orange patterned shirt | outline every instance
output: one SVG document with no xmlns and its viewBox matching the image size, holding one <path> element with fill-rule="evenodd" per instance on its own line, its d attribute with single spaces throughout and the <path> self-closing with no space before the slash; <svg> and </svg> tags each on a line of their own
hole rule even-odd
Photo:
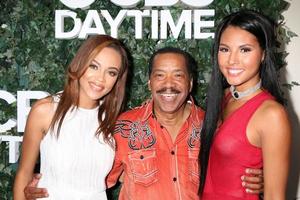
<svg viewBox="0 0 300 200">
<path fill-rule="evenodd" d="M 153 100 L 147 104 L 124 113 L 119 118 L 117 122 L 114 137 L 116 141 L 116 155 L 113 167 L 107 179 L 107 183 L 108 187 L 113 186 L 122 172 L 124 171 L 124 181 L 122 185 L 119 197 L 120 200 L 189 200 L 198 199 L 199 175 L 198 157 L 200 146 L 200 132 L 204 115 L 203 110 L 196 106 L 193 102 L 188 101 L 191 105 L 191 112 L 188 118 L 181 128 L 174 142 L 173 142 L 169 133 L 156 119 L 153 113 Z"/>
</svg>

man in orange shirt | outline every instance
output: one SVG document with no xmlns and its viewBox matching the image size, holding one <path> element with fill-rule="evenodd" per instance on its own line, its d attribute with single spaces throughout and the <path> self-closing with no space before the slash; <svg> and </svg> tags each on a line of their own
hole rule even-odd
<svg viewBox="0 0 300 200">
<path fill-rule="evenodd" d="M 149 77 L 148 85 L 153 98 L 146 104 L 121 114 L 117 122 L 114 137 L 116 141 L 116 155 L 114 165 L 107 179 L 107 184 L 109 188 L 117 182 L 123 171 L 123 182 L 119 197 L 120 200 L 183 200 L 198 199 L 199 176 L 198 155 L 200 148 L 200 133 L 204 112 L 194 104 L 193 100 L 190 94 L 193 84 L 193 70 L 195 67 L 193 60 L 189 54 L 179 49 L 168 47 L 157 51 L 151 56 L 149 67 Z M 44 189 L 40 189 L 29 186 L 35 185 L 34 181 L 24 190 L 28 199 L 33 199 L 38 197 Z M 261 178 L 253 177 L 248 177 L 249 183 L 245 186 L 256 190 L 250 191 L 255 192 L 259 192 Z M 260 174 L 261 170 L 255 171 L 253 172 Z M 259 182 L 256 184 L 250 183 L 253 181 Z"/>
<path fill-rule="evenodd" d="M 173 48 L 164 48 L 156 52 L 150 60 L 149 71 L 150 78 L 148 82 L 148 86 L 152 94 L 152 98 L 147 104 L 124 113 L 120 115 L 116 125 L 116 130 L 114 135 L 117 146 L 114 166 L 107 179 L 108 186 L 114 185 L 120 174 L 124 169 L 124 182 L 121 189 L 119 197 L 120 200 L 134 199 L 138 200 L 143 199 L 159 200 L 160 199 L 169 200 L 182 199 L 198 199 L 199 175 L 198 160 L 198 156 L 200 145 L 200 133 L 204 112 L 198 107 L 194 103 L 192 99 L 189 95 L 192 89 L 193 81 L 192 75 L 194 65 L 189 55 L 183 51 Z"/>
</svg>

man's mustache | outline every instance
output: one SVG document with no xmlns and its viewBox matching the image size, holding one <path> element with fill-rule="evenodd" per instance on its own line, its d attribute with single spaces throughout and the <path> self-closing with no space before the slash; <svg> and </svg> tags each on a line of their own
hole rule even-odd
<svg viewBox="0 0 300 200">
<path fill-rule="evenodd" d="M 180 91 L 173 87 L 165 87 L 161 89 L 156 92 L 160 94 L 163 93 L 164 93 L 168 91 L 169 93 L 173 93 L 178 94 L 180 93 Z"/>
</svg>

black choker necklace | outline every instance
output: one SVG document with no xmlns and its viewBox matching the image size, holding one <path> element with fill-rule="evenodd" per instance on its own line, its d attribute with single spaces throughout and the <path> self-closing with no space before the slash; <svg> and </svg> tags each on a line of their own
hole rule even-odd
<svg viewBox="0 0 300 200">
<path fill-rule="evenodd" d="M 252 94 L 261 88 L 261 79 L 256 85 L 246 90 L 241 92 L 237 91 L 235 86 L 230 86 L 230 90 L 231 94 L 233 97 L 233 98 L 237 100 L 250 95 Z"/>
</svg>

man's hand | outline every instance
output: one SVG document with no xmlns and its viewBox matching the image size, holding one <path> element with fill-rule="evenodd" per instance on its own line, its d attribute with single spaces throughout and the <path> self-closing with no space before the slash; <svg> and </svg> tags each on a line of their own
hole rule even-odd
<svg viewBox="0 0 300 200">
<path fill-rule="evenodd" d="M 34 174 L 34 175 L 31 181 L 24 189 L 24 193 L 27 200 L 35 200 L 37 198 L 41 198 L 48 197 L 49 195 L 46 188 L 37 188 L 38 183 L 41 177 L 41 174 Z"/>
<path fill-rule="evenodd" d="M 245 170 L 246 174 L 241 177 L 242 181 L 242 185 L 245 189 L 247 193 L 257 194 L 262 193 L 264 189 L 264 185 L 263 170 L 261 169 L 247 169 Z"/>
</svg>

